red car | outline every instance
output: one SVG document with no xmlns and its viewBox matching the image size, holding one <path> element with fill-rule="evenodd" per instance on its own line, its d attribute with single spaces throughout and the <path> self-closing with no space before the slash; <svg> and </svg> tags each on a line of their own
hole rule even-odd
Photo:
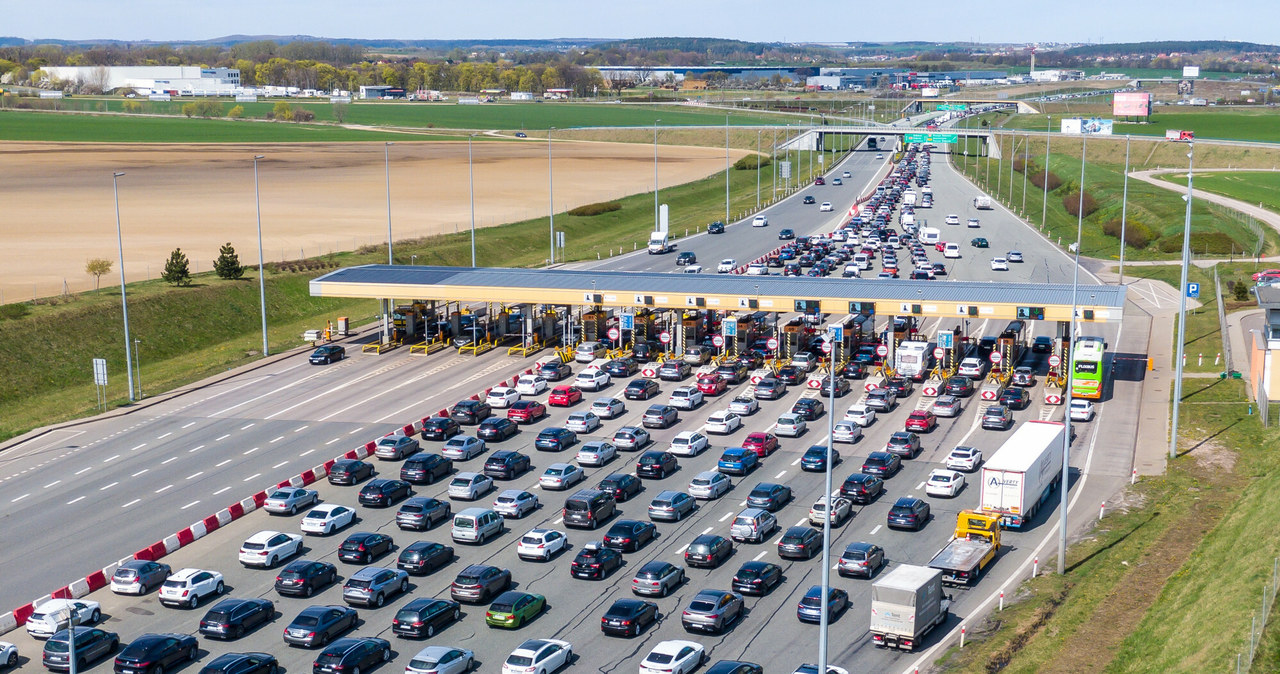
<svg viewBox="0 0 1280 674">
<path fill-rule="evenodd" d="M 936 251 L 940 252 L 945 252 L 946 242 L 940 241 L 935 244 Z"/>
<path fill-rule="evenodd" d="M 726 381 L 713 374 L 709 375 L 700 376 L 697 381 L 697 389 L 705 395 L 719 395 L 727 390 L 727 385 Z"/>
<path fill-rule="evenodd" d="M 909 431 L 924 432 L 929 432 L 937 427 L 937 418 L 931 411 L 923 410 L 917 410 L 910 413 L 905 423 L 905 429 Z"/>
<path fill-rule="evenodd" d="M 570 406 L 582 400 L 582 391 L 575 386 L 562 385 L 554 388 L 550 394 L 548 400 L 548 405 L 553 406 Z"/>
<path fill-rule="evenodd" d="M 530 423 L 547 415 L 547 409 L 542 403 L 532 400 L 519 400 L 512 404 L 508 411 L 507 418 L 512 421 L 518 423 Z"/>
<path fill-rule="evenodd" d="M 1262 280 L 1280 277 L 1280 269 L 1269 269 L 1257 272 L 1252 275 L 1252 280 L 1256 282 Z"/>
<path fill-rule="evenodd" d="M 775 451 L 779 448 L 779 443 L 777 437 L 771 433 L 759 432 L 753 432 L 747 436 L 742 445 L 743 449 L 748 449 L 753 451 L 760 457 L 766 457 Z"/>
</svg>

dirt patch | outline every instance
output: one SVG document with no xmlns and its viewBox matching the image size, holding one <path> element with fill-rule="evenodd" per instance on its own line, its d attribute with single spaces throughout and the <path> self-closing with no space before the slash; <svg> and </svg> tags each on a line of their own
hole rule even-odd
<svg viewBox="0 0 1280 674">
<path fill-rule="evenodd" d="M 1065 599 L 1070 589 L 1069 585 L 1067 588 L 1046 599 L 1044 604 L 1037 608 L 1035 612 L 1016 631 L 1012 639 L 1002 648 L 990 656 L 984 668 L 988 674 L 993 674 L 1006 668 L 1020 650 L 1036 636 L 1045 626 Z"/>
<path fill-rule="evenodd" d="M 1235 453 L 1212 439 L 1199 442 L 1190 452 L 1200 469 L 1207 473 L 1223 472 L 1228 473 L 1233 472 L 1236 459 Z"/>
</svg>

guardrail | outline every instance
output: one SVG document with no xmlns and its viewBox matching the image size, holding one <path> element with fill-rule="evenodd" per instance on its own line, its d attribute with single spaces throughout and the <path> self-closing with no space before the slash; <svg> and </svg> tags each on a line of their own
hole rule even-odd
<svg viewBox="0 0 1280 674">
<path fill-rule="evenodd" d="M 410 355 L 426 355 L 444 349 L 447 344 L 442 340 L 433 340 L 430 342 L 423 342 L 416 344 L 410 346 L 409 351 Z"/>
<path fill-rule="evenodd" d="M 361 349 L 362 353 L 378 355 L 386 351 L 392 350 L 402 345 L 402 341 L 393 341 L 386 344 L 378 343 L 364 344 Z"/>
</svg>

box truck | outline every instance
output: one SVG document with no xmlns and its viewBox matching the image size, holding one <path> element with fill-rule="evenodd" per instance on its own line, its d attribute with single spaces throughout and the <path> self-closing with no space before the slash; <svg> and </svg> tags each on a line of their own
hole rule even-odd
<svg viewBox="0 0 1280 674">
<path fill-rule="evenodd" d="M 999 517 L 1004 528 L 1022 528 L 1029 523 L 1057 485 L 1061 476 L 1064 447 L 1065 427 L 1063 423 L 1032 420 L 1023 423 L 982 467 L 980 508 L 982 512 Z"/>
<path fill-rule="evenodd" d="M 973 204 L 976 209 L 983 210 L 989 210 L 993 208 L 991 196 L 982 196 L 974 197 Z"/>
<path fill-rule="evenodd" d="M 652 232 L 648 244 L 648 254 L 663 254 L 675 250 L 675 245 L 670 243 L 667 233 L 663 232 Z"/>
<path fill-rule="evenodd" d="M 903 564 L 892 569 L 872 586 L 870 630 L 875 646 L 913 651 L 929 631 L 946 621 L 951 601 L 942 592 L 942 570 Z"/>
</svg>

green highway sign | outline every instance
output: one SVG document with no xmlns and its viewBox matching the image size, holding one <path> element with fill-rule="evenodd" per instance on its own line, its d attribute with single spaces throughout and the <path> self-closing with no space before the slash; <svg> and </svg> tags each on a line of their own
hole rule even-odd
<svg viewBox="0 0 1280 674">
<path fill-rule="evenodd" d="M 936 110 L 941 111 L 967 111 L 967 104 L 958 103 L 956 104 L 939 104 L 936 106 Z"/>
<path fill-rule="evenodd" d="M 907 143 L 923 143 L 927 142 L 934 143 L 956 143 L 958 139 L 957 134 L 951 133 L 906 133 L 903 140 Z"/>
</svg>

